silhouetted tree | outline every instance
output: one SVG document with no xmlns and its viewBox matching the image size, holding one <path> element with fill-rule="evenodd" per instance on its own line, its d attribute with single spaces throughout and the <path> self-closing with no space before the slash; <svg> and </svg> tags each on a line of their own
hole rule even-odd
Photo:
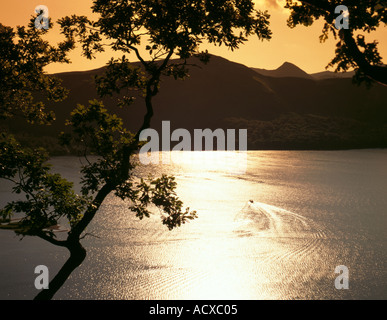
<svg viewBox="0 0 387 320">
<path fill-rule="evenodd" d="M 101 16 L 95 23 L 84 16 L 71 16 L 59 20 L 67 45 L 72 48 L 78 41 L 82 46 L 84 56 L 91 59 L 106 46 L 125 54 L 134 52 L 143 68 L 133 68 L 126 57 L 110 61 L 105 75 L 96 79 L 98 91 L 101 96 L 132 88 L 144 90 L 146 110 L 143 121 L 136 133 L 132 134 L 124 128 L 122 120 L 115 115 L 109 113 L 99 101 L 90 101 L 88 106 L 78 105 L 67 124 L 72 125 L 72 133 L 60 136 L 62 143 L 77 148 L 86 158 L 90 154 L 99 155 L 97 160 L 88 162 L 82 168 L 81 195 L 75 194 L 71 184 L 57 174 L 51 174 L 47 155 L 35 150 L 23 150 L 13 138 L 1 142 L 0 166 L 4 169 L 0 177 L 15 182 L 14 192 L 25 193 L 27 199 L 8 203 L 1 212 L 6 220 L 15 212 L 25 212 L 25 216 L 14 228 L 19 234 L 37 236 L 55 245 L 66 247 L 70 252 L 70 258 L 50 283 L 49 288 L 40 292 L 35 299 L 51 299 L 73 270 L 81 264 L 87 254 L 81 243 L 84 233 L 106 197 L 112 192 L 118 197 L 131 202 L 131 210 L 141 219 L 149 216 L 148 206 L 153 205 L 163 209 L 162 221 L 170 230 L 196 217 L 196 212 L 185 208 L 175 193 L 176 184 L 173 177 L 166 176 L 156 179 L 135 181 L 133 174 L 135 163 L 132 158 L 141 144 L 139 138 L 141 131 L 149 127 L 153 113 L 152 98 L 158 93 L 161 75 L 173 75 L 176 79 L 188 76 L 187 59 L 198 54 L 203 62 L 208 62 L 208 55 L 198 51 L 201 42 L 206 40 L 217 45 L 224 45 L 234 50 L 252 34 L 257 34 L 260 39 L 269 39 L 271 34 L 268 28 L 268 14 L 254 10 L 253 2 L 248 0 L 209 1 L 205 0 L 185 1 L 158 0 L 120 1 L 107 1 L 95 0 L 92 9 Z M 67 219 L 71 228 L 65 240 L 60 240 L 49 227 L 58 223 L 59 219 Z M 151 59 L 143 58 L 140 47 L 141 41 L 149 41 L 149 45 L 144 48 Z M 131 103 L 133 97 L 125 96 L 118 103 L 123 106 Z M 179 63 L 171 59 L 175 53 L 180 59 Z"/>
<path fill-rule="evenodd" d="M 69 41 L 65 41 L 53 47 L 41 37 L 49 31 L 35 28 L 34 23 L 34 19 L 32 19 L 27 27 L 23 26 L 14 29 L 0 23 L 0 119 L 8 119 L 17 116 L 26 118 L 28 122 L 39 123 L 50 123 L 54 118 L 54 113 L 46 111 L 42 100 L 37 101 L 33 94 L 39 92 L 40 96 L 55 101 L 63 100 L 66 96 L 67 91 L 61 84 L 60 79 L 48 75 L 43 71 L 44 67 L 52 63 L 60 62 L 62 63 L 69 62 L 67 58 L 67 54 L 72 48 L 74 44 Z"/>
<path fill-rule="evenodd" d="M 158 93 L 161 75 L 173 75 L 176 79 L 188 76 L 187 59 L 193 56 L 199 56 L 203 62 L 207 62 L 209 58 L 208 54 L 199 51 L 200 44 L 204 41 L 218 45 L 224 45 L 232 50 L 237 49 L 250 35 L 255 34 L 261 39 L 271 39 L 267 12 L 256 11 L 252 0 L 225 0 L 217 1 L 197 0 L 189 1 L 157 0 L 117 1 L 95 0 L 92 7 L 93 11 L 101 16 L 98 20 L 92 21 L 84 16 L 73 16 L 64 18 L 59 21 L 62 27 L 63 32 L 70 42 L 77 38 L 82 42 L 83 54 L 90 59 L 94 58 L 96 53 L 104 51 L 108 47 L 124 54 L 122 58 L 110 61 L 106 75 L 97 79 L 98 88 L 101 95 L 111 94 L 132 87 L 144 88 L 147 111 L 141 130 L 149 127 L 151 118 L 153 113 L 152 98 Z M 141 62 L 142 68 L 134 68 L 129 65 L 129 61 L 125 54 L 135 53 L 137 59 Z M 131 103 L 134 97 L 125 96 L 120 102 L 122 106 Z M 181 59 L 177 62 L 170 59 L 175 55 Z M 141 51 L 141 45 L 147 43 L 145 49 Z"/>
<path fill-rule="evenodd" d="M 352 68 L 356 71 L 354 80 L 359 83 L 364 80 L 368 82 L 375 81 L 382 84 L 387 85 L 387 67 L 383 63 L 377 47 L 378 41 L 367 43 L 364 34 L 372 32 L 382 25 L 387 23 L 387 0 L 357 0 L 344 2 L 337 0 L 322 1 L 318 0 L 303 0 L 297 1 L 287 0 L 286 7 L 292 11 L 288 20 L 289 27 L 293 28 L 300 24 L 307 26 L 312 25 L 314 21 L 320 18 L 325 20 L 324 26 L 320 38 L 322 42 L 326 40 L 331 31 L 335 38 L 339 38 L 336 49 L 335 56 L 328 66 L 336 66 L 336 71 L 346 71 Z M 339 16 L 335 11 L 336 7 L 343 4 L 348 7 L 349 15 L 349 28 L 337 30 L 335 27 L 335 19 Z"/>
</svg>

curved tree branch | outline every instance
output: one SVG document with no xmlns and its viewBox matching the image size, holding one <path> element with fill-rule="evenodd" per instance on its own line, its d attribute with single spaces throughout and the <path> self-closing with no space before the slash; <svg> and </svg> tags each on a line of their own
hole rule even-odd
<svg viewBox="0 0 387 320">
<path fill-rule="evenodd" d="M 348 52 L 355 63 L 359 67 L 360 71 L 364 73 L 367 77 L 383 85 L 387 86 L 387 67 L 385 66 L 373 65 L 368 62 L 364 55 L 360 50 L 353 36 L 353 31 L 348 29 L 342 29 L 340 32 L 343 34 L 342 39 L 344 43 L 348 48 Z M 300 0 L 301 3 L 314 7 L 315 9 L 323 11 L 327 14 L 331 14 L 335 11 L 335 6 L 326 1 L 314 0 Z"/>
<path fill-rule="evenodd" d="M 372 79 L 380 84 L 387 86 L 387 67 L 383 66 L 372 65 L 365 59 L 364 54 L 360 51 L 358 47 L 351 31 L 343 29 L 342 31 L 344 42 L 349 50 L 351 57 L 363 73 L 368 77 Z"/>
<path fill-rule="evenodd" d="M 81 220 L 73 227 L 68 237 L 68 245 L 79 241 L 80 236 L 92 220 L 104 200 L 114 188 L 115 186 L 107 183 L 99 190 L 96 196 L 93 201 L 89 206 Z"/>
<path fill-rule="evenodd" d="M 48 235 L 42 231 L 43 232 L 36 233 L 36 237 L 37 236 L 42 239 L 50 243 L 58 246 L 67 247 L 67 241 L 63 240 L 58 240 Z"/>
<path fill-rule="evenodd" d="M 43 289 L 33 300 L 50 300 L 63 285 L 71 274 L 77 267 L 81 265 L 84 260 L 86 256 L 86 251 L 79 242 L 71 246 L 67 247 L 71 253 L 69 258 L 54 278 L 50 281 L 48 289 Z"/>
</svg>

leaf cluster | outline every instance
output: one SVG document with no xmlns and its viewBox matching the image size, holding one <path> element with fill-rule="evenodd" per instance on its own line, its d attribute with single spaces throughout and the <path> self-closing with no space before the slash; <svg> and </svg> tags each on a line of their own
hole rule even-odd
<svg viewBox="0 0 387 320">
<path fill-rule="evenodd" d="M 118 185 L 125 176 L 122 172 L 123 160 L 123 149 L 131 145 L 133 141 L 133 135 L 123 127 L 123 120 L 114 114 L 110 114 L 101 101 L 91 100 L 87 106 L 79 105 L 72 111 L 70 120 L 67 121 L 67 125 L 73 127 L 70 134 L 61 133 L 61 143 L 78 150 L 80 156 L 84 157 L 87 162 L 82 168 L 82 194 L 87 195 L 97 192 L 103 184 Z M 98 157 L 97 160 L 89 161 L 88 156 L 92 155 Z M 130 169 L 133 169 L 134 165 L 130 164 Z"/>
<path fill-rule="evenodd" d="M 196 211 L 191 211 L 188 207 L 183 210 L 183 203 L 177 196 L 175 190 L 177 185 L 173 176 L 162 175 L 160 178 L 155 179 L 149 178 L 147 182 L 142 178 L 141 181 L 131 188 L 133 193 L 131 199 L 134 204 L 130 206 L 130 210 L 136 213 L 136 216 L 141 219 L 150 216 L 149 205 L 153 205 L 162 210 L 162 223 L 167 226 L 169 230 L 178 227 L 187 222 L 196 218 L 197 216 Z"/>
<path fill-rule="evenodd" d="M 128 61 L 125 56 L 121 59 L 111 61 L 108 66 L 108 72 L 102 77 L 97 78 L 97 86 L 100 93 L 111 95 L 130 85 L 134 88 L 142 88 L 153 95 L 157 95 L 160 75 L 174 76 L 176 80 L 188 77 L 187 59 L 195 55 L 200 55 L 202 62 L 208 62 L 208 54 L 199 51 L 200 44 L 206 41 L 218 46 L 224 45 L 230 49 L 235 50 L 246 41 L 248 37 L 255 34 L 260 40 L 268 40 L 272 37 L 269 27 L 269 13 L 255 10 L 253 0 L 181 0 L 177 1 L 171 0 L 116 0 L 112 1 L 102 0 L 95 0 L 92 7 L 93 12 L 98 14 L 99 18 L 94 22 L 85 16 L 72 15 L 59 20 L 63 33 L 70 42 L 75 42 L 77 38 L 82 45 L 83 55 L 90 59 L 94 58 L 96 53 L 104 51 L 106 47 L 128 54 L 134 53 L 137 59 L 141 62 L 142 70 L 128 67 Z M 130 104 L 133 100 L 133 96 L 126 96 L 118 103 L 122 106 Z M 171 62 L 172 54 L 179 58 L 178 62 Z"/>
<path fill-rule="evenodd" d="M 335 72 L 344 72 L 353 69 L 356 71 L 355 82 L 360 83 L 365 80 L 369 83 L 371 82 L 372 71 L 369 71 L 369 66 L 383 66 L 382 60 L 378 50 L 378 41 L 366 42 L 365 34 L 368 34 L 374 31 L 379 27 L 387 23 L 387 0 L 356 0 L 344 3 L 348 7 L 349 17 L 349 24 L 350 30 L 336 30 L 335 23 L 338 14 L 334 12 L 336 7 L 343 4 L 342 1 L 334 0 L 325 1 L 315 0 L 295 1 L 291 0 L 287 0 L 285 8 L 290 9 L 290 15 L 288 19 L 288 26 L 293 28 L 299 25 L 310 26 L 317 20 L 322 19 L 324 23 L 320 40 L 322 42 L 326 41 L 331 33 L 338 41 L 335 52 L 335 56 L 328 65 L 327 67 L 335 67 Z M 345 33 L 349 33 L 345 39 L 344 35 Z"/>
<path fill-rule="evenodd" d="M 16 115 L 24 117 L 31 123 L 50 123 L 55 117 L 53 112 L 45 110 L 45 106 L 42 100 L 36 101 L 35 97 L 37 92 L 41 96 L 53 101 L 59 101 L 65 98 L 67 94 L 67 90 L 62 86 L 61 80 L 53 76 L 47 75 L 44 71 L 44 67 L 52 63 L 60 62 L 65 63 L 69 62 L 66 55 L 73 47 L 73 43 L 66 40 L 56 46 L 51 45 L 42 38 L 48 31 L 44 29 L 37 30 L 34 25 L 34 18 L 32 18 L 28 26 L 19 26 L 15 29 L 4 25 L 0 23 L 0 119 L 6 119 Z"/>
<path fill-rule="evenodd" d="M 4 208 L 0 210 L 0 215 L 3 220 L 9 220 L 14 213 L 23 213 L 25 214 L 19 224 L 23 234 L 38 235 L 44 232 L 52 235 L 52 231 L 47 230 L 43 230 L 49 226 L 56 225 L 61 218 L 66 218 L 71 226 L 75 224 L 81 219 L 83 211 L 88 204 L 89 198 L 78 196 L 73 190 L 73 184 L 55 173 L 51 173 L 51 166 L 47 163 L 48 155 L 41 149 L 34 150 L 21 147 L 13 137 L 2 133 L 0 136 L 0 178 L 11 181 L 13 184 L 12 192 L 18 194 L 24 195 L 25 200 L 20 200 L 9 202 Z"/>
</svg>

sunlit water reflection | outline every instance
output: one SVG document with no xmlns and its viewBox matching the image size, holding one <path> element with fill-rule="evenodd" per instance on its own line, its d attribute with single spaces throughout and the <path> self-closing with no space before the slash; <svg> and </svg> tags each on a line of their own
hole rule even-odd
<svg viewBox="0 0 387 320">
<path fill-rule="evenodd" d="M 170 164 L 147 166 L 140 169 L 138 176 L 151 172 L 155 175 L 165 173 L 175 175 L 178 183 L 177 191 L 184 204 L 197 211 L 199 218 L 170 232 L 161 223 L 157 209 L 151 217 L 140 222 L 128 209 L 129 204 L 110 195 L 87 231 L 94 234 L 83 241 L 88 253 L 86 260 L 73 274 L 55 297 L 59 299 L 330 299 L 387 298 L 386 238 L 387 176 L 387 151 L 383 150 L 324 152 L 248 151 L 247 167 L 242 163 L 215 163 L 213 153 L 198 161 L 187 161 L 189 155 L 178 155 Z M 33 286 L 33 265 L 46 264 L 54 275 L 66 258 L 66 252 L 36 239 L 25 239 L 19 243 L 10 232 L 1 232 L 2 249 L 0 255 L 2 262 L 1 271 L 2 285 L 1 298 L 32 298 L 36 292 Z M 55 169 L 76 182 L 78 161 L 74 158 L 54 158 Z M 350 290 L 337 290 L 334 285 L 335 269 L 339 265 L 346 265 L 350 272 Z M 1 189 L 2 203 L 10 195 Z"/>
</svg>

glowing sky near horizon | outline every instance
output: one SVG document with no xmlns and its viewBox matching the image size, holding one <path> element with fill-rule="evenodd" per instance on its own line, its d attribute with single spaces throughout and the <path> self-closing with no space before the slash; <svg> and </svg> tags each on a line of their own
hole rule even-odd
<svg viewBox="0 0 387 320">
<path fill-rule="evenodd" d="M 237 50 L 233 52 L 224 47 L 216 47 L 212 45 L 203 45 L 200 49 L 207 49 L 210 53 L 221 56 L 229 60 L 251 67 L 270 69 L 275 69 L 287 61 L 295 64 L 308 73 L 324 71 L 326 66 L 334 56 L 335 45 L 336 41 L 331 37 L 326 43 L 320 43 L 318 38 L 322 29 L 322 21 L 318 22 L 310 27 L 297 26 L 294 30 L 287 27 L 286 23 L 289 13 L 281 6 L 282 0 L 255 0 L 257 9 L 267 9 L 271 15 L 270 21 L 273 38 L 269 41 L 263 42 L 252 36 L 246 43 Z M 68 0 L 64 1 L 52 0 L 39 1 L 31 0 L 6 1 L 2 0 L 2 9 L 0 13 L 0 23 L 11 26 L 26 25 L 29 19 L 34 13 L 35 7 L 42 4 L 48 6 L 50 17 L 55 21 L 64 16 L 73 14 L 82 15 L 92 15 L 91 8 L 92 0 Z M 80 55 L 80 51 L 74 51 L 71 55 L 72 64 L 56 64 L 48 67 L 47 71 L 51 73 L 60 72 L 89 70 L 103 66 L 113 54 L 109 52 L 99 54 L 95 60 L 90 61 Z M 382 27 L 365 39 L 381 41 L 378 49 L 385 62 L 387 57 L 387 42 L 381 39 L 387 39 L 387 27 Z M 49 33 L 48 39 L 53 42 L 58 42 L 63 39 L 56 28 Z"/>
</svg>

